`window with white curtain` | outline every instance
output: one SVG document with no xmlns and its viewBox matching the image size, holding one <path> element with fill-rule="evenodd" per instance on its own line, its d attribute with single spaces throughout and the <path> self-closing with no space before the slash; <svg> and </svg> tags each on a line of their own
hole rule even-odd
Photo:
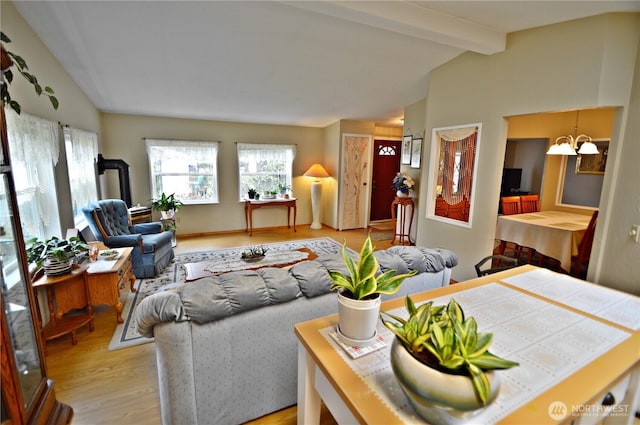
<svg viewBox="0 0 640 425">
<path fill-rule="evenodd" d="M 75 227 L 79 228 L 83 227 L 86 221 L 82 212 L 82 207 L 98 200 L 95 166 L 98 152 L 98 143 L 97 134 L 69 127 L 64 127 L 64 136 L 69 177 L 70 189 L 74 218 Z"/>
<path fill-rule="evenodd" d="M 167 195 L 174 194 L 176 198 L 185 204 L 218 203 L 218 182 L 217 161 L 219 142 L 207 141 L 195 141 L 152 139 L 146 139 L 146 149 L 148 154 L 151 182 L 151 192 L 154 199 L 160 197 L 163 192 Z"/>
<path fill-rule="evenodd" d="M 250 188 L 254 189 L 260 194 L 274 191 L 277 193 L 281 187 L 291 188 L 292 179 L 292 166 L 296 151 L 296 145 L 276 144 L 261 144 L 237 143 L 238 158 L 239 180 L 239 196 L 240 200 L 245 199 Z"/>
<path fill-rule="evenodd" d="M 23 232 L 26 240 L 35 237 L 43 240 L 55 236 L 62 237 L 59 218 L 54 172 L 54 168 L 59 158 L 59 127 L 58 123 L 25 114 L 18 115 L 10 109 L 6 108 L 8 142 L 17 199 Z"/>
</svg>

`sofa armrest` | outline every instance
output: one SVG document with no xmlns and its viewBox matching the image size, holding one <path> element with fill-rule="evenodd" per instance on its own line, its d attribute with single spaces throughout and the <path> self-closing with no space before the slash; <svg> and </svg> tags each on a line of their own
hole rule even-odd
<svg viewBox="0 0 640 425">
<path fill-rule="evenodd" d="M 153 337 L 153 329 L 156 324 L 166 322 L 183 321 L 187 320 L 184 310 L 180 295 L 175 291 L 171 290 L 161 292 L 157 292 L 152 296 L 146 298 L 140 303 L 136 309 L 136 323 L 138 331 L 141 335 L 149 338 Z"/>
<path fill-rule="evenodd" d="M 135 224 L 130 227 L 131 234 L 132 233 L 149 234 L 158 233 L 162 232 L 162 222 L 150 222 L 152 223 L 146 223 Z"/>
</svg>

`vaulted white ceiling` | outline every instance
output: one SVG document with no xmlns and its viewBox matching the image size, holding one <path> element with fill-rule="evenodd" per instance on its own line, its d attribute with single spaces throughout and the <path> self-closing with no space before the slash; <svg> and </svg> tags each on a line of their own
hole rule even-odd
<svg viewBox="0 0 640 425">
<path fill-rule="evenodd" d="M 314 126 L 325 126 L 341 119 L 370 120 L 389 125 L 399 125 L 404 106 L 425 97 L 429 71 L 466 51 L 492 55 L 505 49 L 507 33 L 515 31 L 613 11 L 640 11 L 640 1 L 394 1 L 14 1 L 18 10 L 98 109 L 107 112 L 245 122 Z"/>
</svg>

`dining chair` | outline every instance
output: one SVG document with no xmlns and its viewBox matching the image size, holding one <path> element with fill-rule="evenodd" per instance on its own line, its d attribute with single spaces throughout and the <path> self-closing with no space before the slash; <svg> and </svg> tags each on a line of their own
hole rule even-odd
<svg viewBox="0 0 640 425">
<path fill-rule="evenodd" d="M 518 259 L 501 255 L 491 255 L 486 257 L 481 260 L 474 266 L 478 277 L 480 277 L 495 273 L 512 268 L 518 266 Z M 490 261 L 489 268 L 482 268 L 486 262 Z M 501 265 L 503 261 L 506 264 Z"/>
<path fill-rule="evenodd" d="M 578 253 L 576 256 L 572 256 L 572 262 L 570 275 L 585 280 L 587 272 L 596 225 L 597 223 L 598 212 L 596 209 L 592 216 L 578 248 Z"/>
<path fill-rule="evenodd" d="M 540 210 L 539 199 L 539 195 L 521 195 L 520 198 L 521 212 L 524 213 L 539 212 Z"/>
<path fill-rule="evenodd" d="M 521 214 L 521 203 L 520 196 L 509 196 L 501 198 L 501 206 L 502 214 L 504 215 Z"/>
<path fill-rule="evenodd" d="M 507 215 L 520 214 L 521 210 L 520 196 L 508 196 L 504 197 L 501 197 L 501 211 L 503 215 Z M 504 256 L 507 249 L 507 244 L 512 245 L 510 250 L 517 259 L 522 251 L 522 247 L 514 243 L 502 240 L 500 240 L 498 249 L 497 253 Z M 498 259 L 498 264 L 500 263 L 500 259 Z"/>
</svg>

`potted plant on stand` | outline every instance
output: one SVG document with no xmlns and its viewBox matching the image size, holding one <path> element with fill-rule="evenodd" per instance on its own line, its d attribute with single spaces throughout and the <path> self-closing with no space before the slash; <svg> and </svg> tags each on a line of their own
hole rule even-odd
<svg viewBox="0 0 640 425">
<path fill-rule="evenodd" d="M 174 218 L 176 212 L 183 206 L 182 202 L 175 198 L 175 194 L 173 193 L 169 195 L 162 193 L 160 197 L 153 200 L 152 199 L 151 208 L 157 211 L 160 211 L 162 219 L 170 219 Z"/>
<path fill-rule="evenodd" d="M 417 307 L 408 295 L 405 300 L 405 307 L 409 314 L 407 320 L 385 312 L 381 314 L 382 323 L 396 336 L 392 344 L 390 357 L 393 371 L 403 391 L 418 414 L 431 424 L 448 423 L 451 417 L 465 417 L 493 402 L 499 393 L 500 382 L 499 375 L 492 371 L 498 369 L 507 369 L 518 365 L 518 363 L 500 358 L 488 351 L 492 341 L 492 333 L 478 333 L 477 324 L 473 317 L 466 318 L 462 309 L 453 298 L 446 306 L 433 306 L 432 300 Z M 394 320 L 385 320 L 385 316 Z"/>
<path fill-rule="evenodd" d="M 30 264 L 35 264 L 38 269 L 43 267 L 46 275 L 51 276 L 63 275 L 70 272 L 73 266 L 73 260 L 79 253 L 88 251 L 90 247 L 77 237 L 72 237 L 68 240 L 54 236 L 46 241 L 33 238 L 26 241 L 26 247 L 27 259 Z"/>
<path fill-rule="evenodd" d="M 163 226 L 163 230 L 172 232 L 172 245 L 174 248 L 177 244 L 176 235 L 176 229 L 175 214 L 184 204 L 176 198 L 174 193 L 167 195 L 163 192 L 160 197 L 152 200 L 151 207 L 155 210 L 160 211 L 161 215 L 161 221 Z"/>
<path fill-rule="evenodd" d="M 379 263 L 373 254 L 374 249 L 369 235 L 361 248 L 357 264 L 348 252 L 345 243 L 342 250 L 342 257 L 348 272 L 348 277 L 336 270 L 330 270 L 329 275 L 332 281 L 331 290 L 337 290 L 339 306 L 339 324 L 337 330 L 338 337 L 346 344 L 353 346 L 365 346 L 371 344 L 377 336 L 376 328 L 378 319 L 381 300 L 381 294 L 393 294 L 398 291 L 404 279 L 416 274 L 416 270 L 403 274 L 396 275 L 396 270 L 389 270 L 383 273 L 379 273 Z"/>
</svg>

